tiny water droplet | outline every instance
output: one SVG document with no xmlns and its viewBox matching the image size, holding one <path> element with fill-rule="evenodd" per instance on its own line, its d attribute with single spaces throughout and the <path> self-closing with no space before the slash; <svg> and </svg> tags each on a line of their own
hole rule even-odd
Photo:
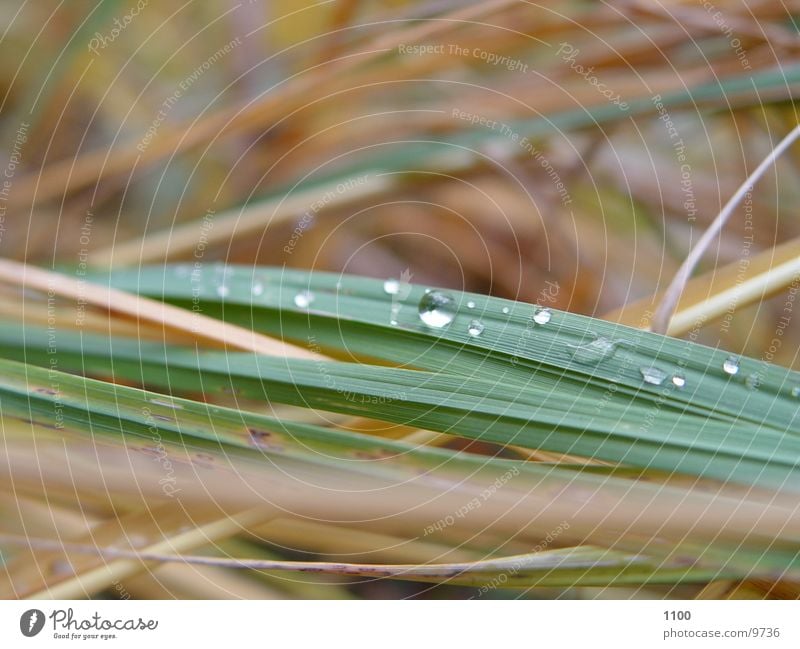
<svg viewBox="0 0 800 649">
<path fill-rule="evenodd" d="M 468 327 L 468 332 L 470 336 L 476 337 L 480 335 L 484 331 L 485 327 L 483 323 L 478 320 L 472 320 Z"/>
<path fill-rule="evenodd" d="M 575 362 L 588 365 L 594 365 L 611 358 L 614 354 L 619 343 L 604 337 L 598 337 L 592 342 L 579 345 L 568 345 L 570 355 Z"/>
<path fill-rule="evenodd" d="M 259 282 L 254 282 L 251 289 L 253 295 L 255 296 L 259 296 L 263 294 L 264 290 L 264 288 L 263 284 Z"/>
<path fill-rule="evenodd" d="M 679 388 L 683 388 L 686 384 L 686 380 L 684 375 L 680 373 L 673 374 L 672 381 L 673 385 Z"/>
<path fill-rule="evenodd" d="M 221 297 L 226 297 L 230 292 L 230 288 L 225 285 L 221 285 L 217 287 L 217 294 Z"/>
<path fill-rule="evenodd" d="M 436 328 L 441 328 L 450 324 L 456 316 L 456 303 L 454 298 L 448 294 L 440 291 L 433 291 L 424 295 L 420 301 L 418 310 L 420 319 L 428 326 Z"/>
<path fill-rule="evenodd" d="M 534 314 L 533 319 L 536 324 L 543 325 L 549 323 L 551 319 L 552 315 L 551 311 L 547 308 L 536 307 L 536 310 Z"/>
<path fill-rule="evenodd" d="M 509 314 L 510 312 L 510 311 L 509 307 L 503 307 L 502 309 L 502 313 L 505 314 Z"/>
<path fill-rule="evenodd" d="M 400 290 L 400 282 L 395 279 L 387 279 L 383 284 L 383 289 L 386 294 L 393 295 L 397 295 Z"/>
<path fill-rule="evenodd" d="M 641 367 L 640 372 L 645 382 L 654 385 L 661 385 L 667 377 L 667 373 L 656 367 L 651 366 L 649 367 Z"/>
<path fill-rule="evenodd" d="M 800 397 L 800 386 L 794 386 L 791 391 L 791 395 L 796 398 Z"/>
<path fill-rule="evenodd" d="M 747 376 L 745 383 L 748 388 L 752 390 L 756 390 L 760 387 L 762 383 L 762 377 L 758 374 L 754 373 Z"/>
<path fill-rule="evenodd" d="M 474 309 L 476 305 L 474 301 L 468 301 L 466 306 L 470 309 Z"/>
<path fill-rule="evenodd" d="M 300 308 L 308 308 L 314 300 L 315 298 L 314 294 L 307 290 L 305 290 L 295 295 L 294 300 L 295 305 Z"/>
<path fill-rule="evenodd" d="M 740 367 L 739 363 L 739 359 L 735 356 L 729 356 L 723 363 L 722 367 L 724 372 L 729 375 L 736 375 L 739 371 Z"/>
</svg>

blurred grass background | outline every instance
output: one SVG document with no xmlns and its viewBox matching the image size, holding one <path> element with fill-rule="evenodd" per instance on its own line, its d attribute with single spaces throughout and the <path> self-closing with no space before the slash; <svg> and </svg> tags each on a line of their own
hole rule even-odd
<svg viewBox="0 0 800 649">
<path fill-rule="evenodd" d="M 798 121 L 794 98 L 800 83 L 797 2 L 562 2 L 363 2 L 104 2 L 90 3 L 3 3 L 0 136 L 6 152 L 0 255 L 43 265 L 114 267 L 202 258 L 208 261 L 310 268 L 378 277 L 410 277 L 412 281 L 536 303 L 600 317 L 663 290 L 697 238 L 747 174 Z M 796 150 L 782 158 L 733 218 L 699 270 L 707 275 L 799 238 L 800 160 Z M 698 341 L 758 357 L 767 352 L 791 292 L 784 290 L 703 325 Z M 788 326 L 771 361 L 799 369 L 800 329 Z M 339 592 L 340 596 L 407 596 L 409 585 L 382 581 Z"/>
</svg>

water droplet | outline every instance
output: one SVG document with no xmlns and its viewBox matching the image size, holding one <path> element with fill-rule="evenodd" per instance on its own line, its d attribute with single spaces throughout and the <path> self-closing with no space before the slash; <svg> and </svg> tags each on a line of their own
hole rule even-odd
<svg viewBox="0 0 800 649">
<path fill-rule="evenodd" d="M 686 384 L 686 380 L 684 375 L 680 373 L 673 374 L 672 381 L 673 385 L 679 388 L 683 388 Z"/>
<path fill-rule="evenodd" d="M 264 290 L 264 288 L 263 284 L 259 282 L 254 282 L 251 289 L 253 295 L 255 296 L 259 296 L 263 294 Z"/>
<path fill-rule="evenodd" d="M 583 364 L 592 365 L 598 364 L 612 357 L 614 354 L 619 343 L 603 337 L 599 337 L 589 343 L 578 345 L 568 345 L 572 359 L 576 362 Z"/>
<path fill-rule="evenodd" d="M 641 367 L 640 372 L 645 382 L 654 385 L 661 385 L 667 377 L 667 373 L 656 367 L 650 366 L 648 367 Z"/>
<path fill-rule="evenodd" d="M 456 316 L 456 306 L 455 299 L 448 294 L 440 291 L 433 291 L 424 295 L 421 299 L 419 305 L 419 317 L 426 325 L 436 328 L 441 328 L 450 324 Z"/>
<path fill-rule="evenodd" d="M 225 285 L 221 285 L 217 287 L 217 294 L 221 297 L 226 297 L 230 292 L 230 288 Z"/>
<path fill-rule="evenodd" d="M 485 327 L 483 323 L 478 320 L 472 320 L 468 327 L 468 331 L 469 335 L 475 337 L 480 335 L 484 331 Z"/>
<path fill-rule="evenodd" d="M 537 306 L 534 314 L 533 319 L 536 324 L 543 325 L 549 323 L 551 319 L 552 315 L 550 309 L 546 308 L 542 308 Z"/>
<path fill-rule="evenodd" d="M 386 294 L 393 295 L 397 295 L 400 290 L 400 282 L 395 279 L 387 279 L 383 284 L 383 289 Z"/>
<path fill-rule="evenodd" d="M 760 375 L 756 373 L 754 373 L 747 376 L 745 383 L 748 388 L 752 390 L 756 390 L 760 387 L 762 383 L 762 379 Z"/>
<path fill-rule="evenodd" d="M 466 306 L 470 309 L 474 309 L 476 305 L 474 301 L 468 301 Z"/>
<path fill-rule="evenodd" d="M 308 308 L 311 304 L 314 301 L 315 297 L 312 292 L 305 290 L 295 295 L 294 299 L 294 303 L 297 307 L 302 308 Z"/>
<path fill-rule="evenodd" d="M 791 395 L 796 398 L 800 397 L 800 386 L 794 386 L 791 391 Z"/>
<path fill-rule="evenodd" d="M 510 312 L 510 311 L 509 307 L 503 307 L 502 309 L 502 313 L 505 314 L 509 314 Z"/>
<path fill-rule="evenodd" d="M 729 356 L 723 363 L 722 367 L 724 372 L 729 375 L 736 375 L 739 371 L 740 367 L 739 363 L 739 359 L 735 356 Z"/>
</svg>

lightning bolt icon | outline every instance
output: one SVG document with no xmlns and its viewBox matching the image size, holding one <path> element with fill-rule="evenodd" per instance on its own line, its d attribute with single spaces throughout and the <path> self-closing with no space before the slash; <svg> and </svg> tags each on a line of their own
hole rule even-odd
<svg viewBox="0 0 800 649">
<path fill-rule="evenodd" d="M 32 611 L 29 620 L 29 633 L 33 628 L 37 621 L 38 617 L 38 615 L 36 611 Z"/>
</svg>

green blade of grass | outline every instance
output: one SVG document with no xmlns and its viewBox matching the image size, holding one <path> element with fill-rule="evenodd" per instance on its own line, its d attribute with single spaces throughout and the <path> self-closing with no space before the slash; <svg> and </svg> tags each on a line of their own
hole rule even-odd
<svg viewBox="0 0 800 649">
<path fill-rule="evenodd" d="M 16 349 L 28 361 L 37 360 L 43 365 L 56 359 L 61 367 L 143 382 L 169 390 L 178 384 L 195 393 L 227 387 L 244 396 L 341 413 L 364 416 L 493 442 L 588 456 L 639 467 L 766 486 L 793 488 L 797 486 L 797 458 L 800 454 L 800 439 L 748 423 L 713 421 L 689 414 L 661 409 L 654 413 L 648 404 L 610 402 L 598 413 L 593 394 L 565 395 L 536 384 L 535 378 L 523 387 L 477 377 L 464 378 L 447 374 L 335 362 L 317 362 L 277 359 L 238 353 L 197 353 L 193 350 L 169 349 L 132 340 L 105 340 L 60 334 L 58 354 L 45 353 L 46 330 L 26 332 L 27 347 L 21 347 L 10 328 L 0 328 L 0 352 L 12 357 Z M 758 431 L 758 445 L 752 443 L 754 430 Z M 12 333 L 10 341 L 2 334 Z"/>
</svg>

